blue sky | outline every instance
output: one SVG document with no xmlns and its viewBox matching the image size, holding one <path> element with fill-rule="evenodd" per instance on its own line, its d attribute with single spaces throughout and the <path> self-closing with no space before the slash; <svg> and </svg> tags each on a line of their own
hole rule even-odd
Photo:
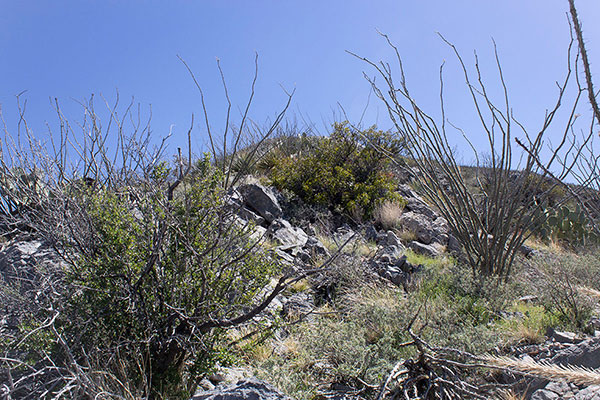
<svg viewBox="0 0 600 400">
<path fill-rule="evenodd" d="M 438 115 L 438 72 L 440 63 L 446 60 L 446 88 L 449 119 L 465 129 L 478 146 L 483 144 L 454 56 L 435 32 L 440 32 L 457 46 L 468 62 L 472 61 L 473 50 L 477 50 L 485 78 L 493 85 L 496 81 L 491 40 L 492 36 L 497 44 L 516 115 L 533 129 L 541 123 L 544 110 L 551 105 L 556 93 L 554 82 L 564 76 L 569 33 L 566 14 L 567 0 L 360 1 L 356 0 L 288 1 L 199 1 L 106 0 L 50 1 L 0 0 L 0 102 L 6 122 L 12 130 L 17 118 L 15 95 L 26 89 L 30 125 L 40 138 L 47 134 L 46 121 L 51 128 L 57 126 L 50 99 L 58 98 L 69 116 L 76 120 L 81 113 L 75 101 L 102 94 L 111 102 L 117 90 L 125 103 L 133 96 L 145 108 L 152 104 L 152 127 L 158 139 L 173 127 L 175 148 L 188 130 L 191 113 L 196 113 L 195 151 L 199 151 L 206 138 L 201 121 L 200 97 L 178 55 L 185 59 L 203 87 L 214 131 L 222 130 L 226 104 L 214 58 L 221 60 L 234 106 L 234 121 L 239 119 L 238 108 L 245 106 L 252 78 L 255 52 L 259 53 L 259 75 L 255 99 L 250 115 L 258 123 L 274 117 L 286 100 L 283 89 L 296 91 L 288 116 L 312 123 L 318 131 L 325 132 L 327 124 L 341 118 L 338 104 L 342 105 L 353 123 L 359 120 L 368 99 L 369 86 L 362 76 L 363 71 L 372 74 L 368 66 L 345 53 L 350 50 L 374 60 L 391 60 L 391 51 L 377 33 L 376 29 L 388 34 L 398 46 L 405 61 L 408 81 L 414 96 L 434 115 Z M 596 76 L 600 76 L 600 4 L 597 0 L 578 0 L 578 6 Z M 362 124 L 389 127 L 385 109 L 372 97 Z"/>
</svg>

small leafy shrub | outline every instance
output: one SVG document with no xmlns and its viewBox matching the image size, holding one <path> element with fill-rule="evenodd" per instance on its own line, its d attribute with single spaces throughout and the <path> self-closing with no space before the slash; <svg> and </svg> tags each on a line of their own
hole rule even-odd
<svg viewBox="0 0 600 400">
<path fill-rule="evenodd" d="M 343 213 L 361 218 L 367 218 L 371 216 L 376 206 L 386 200 L 395 202 L 402 208 L 404 200 L 395 191 L 395 179 L 389 168 L 389 159 L 381 150 L 391 154 L 398 154 L 402 148 L 401 142 L 388 133 L 371 128 L 362 132 L 357 132 L 344 123 L 337 123 L 329 137 L 318 138 L 312 151 L 298 153 L 273 160 L 270 176 L 275 186 L 292 192 L 308 203 L 326 206 Z"/>
<path fill-rule="evenodd" d="M 411 308 L 415 309 L 421 304 L 425 310 L 422 318 L 426 328 L 422 334 L 431 343 L 441 346 L 448 346 L 465 350 L 475 353 L 482 353 L 497 345 L 501 345 L 503 340 L 507 338 L 511 340 L 516 336 L 517 324 L 509 326 L 502 316 L 504 312 L 512 310 L 514 299 L 521 296 L 526 292 L 520 270 L 517 270 L 512 280 L 508 282 L 496 283 L 474 278 L 466 267 L 447 262 L 437 263 L 410 255 L 408 260 L 421 261 L 425 269 L 413 297 L 416 304 Z"/>
<path fill-rule="evenodd" d="M 460 324 L 475 325 L 484 325 L 490 322 L 493 318 L 493 312 L 492 307 L 487 299 L 480 292 L 476 291 L 466 283 L 459 281 L 458 277 L 452 275 L 452 273 L 437 273 L 430 271 L 427 278 L 422 281 L 417 295 L 424 301 L 452 304 L 451 310 L 459 317 Z"/>
<path fill-rule="evenodd" d="M 184 180 L 171 200 L 165 197 L 166 190 L 150 192 L 132 204 L 128 196 L 108 191 L 101 191 L 84 195 L 93 235 L 97 238 L 96 245 L 82 256 L 75 266 L 67 271 L 68 282 L 79 289 L 66 298 L 72 319 L 65 329 L 77 327 L 85 347 L 116 345 L 125 342 L 134 347 L 143 342 L 143 347 L 132 353 L 144 354 L 150 367 L 152 387 L 162 395 L 169 394 L 172 398 L 191 395 L 181 388 L 186 375 L 210 370 L 219 352 L 214 348 L 220 331 L 203 325 L 208 322 L 232 318 L 250 304 L 276 271 L 276 265 L 264 253 L 254 249 L 248 230 L 226 221 L 224 192 L 221 188 L 222 177 L 205 158 L 197 164 L 197 170 Z M 154 175 L 155 181 L 150 183 L 159 187 L 168 182 L 162 173 Z"/>
</svg>

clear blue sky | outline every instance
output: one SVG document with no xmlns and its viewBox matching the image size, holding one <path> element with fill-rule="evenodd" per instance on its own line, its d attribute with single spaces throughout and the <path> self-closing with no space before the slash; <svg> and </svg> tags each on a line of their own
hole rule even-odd
<svg viewBox="0 0 600 400">
<path fill-rule="evenodd" d="M 259 80 L 251 117 L 259 123 L 273 117 L 286 100 L 280 85 L 296 92 L 289 116 L 300 115 L 321 130 L 339 114 L 338 103 L 342 105 L 354 123 L 358 120 L 367 101 L 369 86 L 362 76 L 362 71 L 372 72 L 367 66 L 344 52 L 350 50 L 375 60 L 390 59 L 391 51 L 377 34 L 376 29 L 388 34 L 399 47 L 405 60 L 408 78 L 413 94 L 436 116 L 438 111 L 438 69 L 441 62 L 447 61 L 447 87 L 448 117 L 466 130 L 477 143 L 480 132 L 476 125 L 451 51 L 435 34 L 439 31 L 459 47 L 469 62 L 474 50 L 478 51 L 484 73 L 494 82 L 495 76 L 491 39 L 496 39 L 516 114 L 532 127 L 538 127 L 545 109 L 551 105 L 556 91 L 553 85 L 564 73 L 569 33 L 566 14 L 567 0 L 479 0 L 375 1 L 342 0 L 302 1 L 152 0 L 57 1 L 0 0 L 0 101 L 5 119 L 11 127 L 16 122 L 15 95 L 27 89 L 28 117 L 36 135 L 43 137 L 46 131 L 45 122 L 57 126 L 50 99 L 57 97 L 73 118 L 80 114 L 73 99 L 82 100 L 92 93 L 114 99 L 116 88 L 125 101 L 132 96 L 144 106 L 152 104 L 154 133 L 158 137 L 165 135 L 174 124 L 175 146 L 187 131 L 191 113 L 196 113 L 196 152 L 206 139 L 200 116 L 199 94 L 177 55 L 183 57 L 194 71 L 205 92 L 211 120 L 217 132 L 222 128 L 225 101 L 214 59 L 219 56 L 225 73 L 238 119 L 237 107 L 244 107 L 252 78 L 254 53 L 259 52 Z M 578 6 L 596 76 L 600 77 L 600 3 L 596 0 L 578 0 Z M 383 108 L 373 97 L 363 123 L 390 126 Z"/>
</svg>

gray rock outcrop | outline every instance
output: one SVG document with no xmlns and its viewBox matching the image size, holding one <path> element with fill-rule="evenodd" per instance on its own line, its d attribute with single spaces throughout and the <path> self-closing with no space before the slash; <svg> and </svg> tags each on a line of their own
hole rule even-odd
<svg viewBox="0 0 600 400">
<path fill-rule="evenodd" d="M 383 278 L 388 280 L 397 286 L 401 286 L 407 289 L 406 285 L 410 283 L 412 278 L 412 274 L 420 270 L 421 266 L 417 266 L 412 264 L 407 261 L 407 258 L 397 246 L 389 246 L 382 249 L 369 263 L 371 269 Z"/>
</svg>

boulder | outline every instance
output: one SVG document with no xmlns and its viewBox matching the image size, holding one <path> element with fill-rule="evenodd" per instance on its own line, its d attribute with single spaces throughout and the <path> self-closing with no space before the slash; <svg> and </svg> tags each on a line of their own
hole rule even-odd
<svg viewBox="0 0 600 400">
<path fill-rule="evenodd" d="M 391 260 L 391 259 L 395 259 L 403 256 L 403 253 L 405 249 L 404 246 L 385 246 L 378 252 L 380 260 L 383 257 L 389 256 Z M 393 263 L 395 262 L 391 261 L 389 261 L 389 263 Z"/>
<path fill-rule="evenodd" d="M 407 256 L 403 255 L 395 261 L 394 266 L 401 269 L 404 272 L 412 272 L 412 266 L 411 264 L 407 262 Z"/>
<path fill-rule="evenodd" d="M 367 226 L 365 230 L 364 239 L 367 241 L 377 242 L 378 233 L 374 226 L 372 224 L 368 226 Z"/>
<path fill-rule="evenodd" d="M 430 219 L 434 220 L 439 217 L 439 214 L 435 211 L 424 201 L 422 197 L 413 190 L 410 186 L 403 184 L 398 186 L 398 191 L 403 197 L 407 202 L 405 210 L 421 214 L 425 216 Z"/>
<path fill-rule="evenodd" d="M 557 342 L 562 343 L 575 343 L 577 340 L 577 336 L 575 333 L 571 332 L 566 332 L 556 331 L 552 329 L 549 335 L 546 336 L 548 336 Z"/>
<path fill-rule="evenodd" d="M 248 208 L 264 218 L 267 222 L 271 222 L 275 219 L 280 217 L 283 213 L 273 189 L 261 185 L 257 183 L 243 184 L 238 189 L 238 190 L 242 197 L 244 203 Z"/>
<path fill-rule="evenodd" d="M 376 236 L 375 235 L 375 240 L 376 244 L 380 245 L 384 245 L 384 244 L 387 240 L 387 234 L 384 232 L 378 232 Z"/>
<path fill-rule="evenodd" d="M 333 234 L 334 241 L 340 245 L 343 245 L 345 242 L 349 246 L 356 242 L 358 240 L 362 240 L 362 236 L 355 231 L 348 225 L 344 224 L 337 229 Z"/>
<path fill-rule="evenodd" d="M 446 246 L 448 240 L 448 235 L 449 231 L 447 223 L 443 218 L 439 217 L 433 220 L 424 215 L 413 212 L 406 212 L 399 218 L 399 224 L 405 229 L 414 233 L 418 242 L 425 244 L 430 244 L 436 242 Z"/>
<path fill-rule="evenodd" d="M 309 293 L 305 292 L 301 292 L 294 294 L 287 299 L 283 306 L 282 313 L 285 316 L 291 316 L 306 315 L 313 311 L 315 307 L 314 303 L 314 299 Z"/>
<path fill-rule="evenodd" d="M 388 246 L 388 247 L 381 249 L 375 257 L 369 261 L 369 265 L 372 271 L 376 273 L 383 278 L 388 280 L 398 286 L 404 286 L 406 291 L 406 285 L 410 283 L 412 274 L 419 271 L 421 266 L 417 266 L 409 263 L 406 256 L 402 254 L 401 250 L 396 246 Z"/>
<path fill-rule="evenodd" d="M 280 262 L 288 266 L 295 266 L 295 260 L 296 260 L 294 256 L 288 253 L 280 247 L 277 247 L 271 250 L 271 251 L 274 257 Z"/>
<path fill-rule="evenodd" d="M 266 220 L 264 218 L 245 207 L 240 208 L 236 210 L 238 216 L 248 221 L 254 222 L 257 225 L 261 225 L 265 224 Z"/>
<path fill-rule="evenodd" d="M 245 206 L 243 197 L 238 190 L 232 189 L 228 192 L 228 196 L 226 198 L 226 203 L 231 211 L 242 219 L 246 221 L 251 221 L 259 225 L 265 224 L 266 220 L 265 219 L 249 209 Z"/>
<path fill-rule="evenodd" d="M 384 243 L 383 244 L 387 246 L 393 246 L 404 247 L 401 242 L 400 240 L 394 232 L 390 230 L 386 232 L 386 238 Z"/>
<path fill-rule="evenodd" d="M 421 196 L 416 193 L 409 185 L 404 184 L 400 184 L 397 189 L 400 194 L 404 199 L 408 201 L 408 200 L 413 199 L 422 200 Z"/>
<path fill-rule="evenodd" d="M 572 366 L 596 369 L 600 367 L 600 338 L 592 338 L 579 343 L 571 345 L 557 352 L 549 361 L 550 363 L 565 366 Z M 532 400 L 559 399 L 569 398 L 579 400 L 600 400 L 600 386 L 590 386 L 586 388 L 581 388 L 575 385 L 562 382 L 550 382 L 543 387 L 534 391 L 531 397 Z M 534 383 L 535 386 L 540 387 L 539 384 Z M 545 385 L 542 380 L 541 385 Z"/>
<path fill-rule="evenodd" d="M 557 400 L 563 398 L 556 394 L 556 393 L 549 390 L 541 389 L 533 393 L 532 397 L 531 395 L 531 400 Z"/>
<path fill-rule="evenodd" d="M 442 245 L 447 245 L 449 239 L 450 231 L 448 223 L 446 219 L 442 217 L 438 217 L 432 223 L 434 235 L 432 241 L 433 242 L 438 243 Z"/>
<path fill-rule="evenodd" d="M 413 241 L 409 243 L 408 247 L 416 253 L 424 255 L 430 257 L 434 258 L 440 256 L 441 250 L 435 244 L 431 245 L 424 244 L 416 241 Z"/>
<path fill-rule="evenodd" d="M 538 251 L 537 251 L 529 246 L 522 244 L 519 249 L 520 253 L 524 256 L 529 258 L 530 257 L 534 257 L 538 255 L 539 254 Z"/>
<path fill-rule="evenodd" d="M 543 389 L 538 390 L 533 393 L 530 400 L 547 400 L 560 399 L 583 400 L 600 400 L 600 386 L 596 385 L 589 386 L 585 388 L 581 388 L 571 383 L 563 382 L 551 382 Z"/>
<path fill-rule="evenodd" d="M 390 278 L 388 278 L 391 282 L 398 286 L 402 286 L 407 283 L 408 279 L 409 281 L 408 275 L 401 271 L 393 270 L 395 271 L 389 271 L 393 268 L 391 268 L 388 270 L 390 273 Z"/>
<path fill-rule="evenodd" d="M 259 225 L 255 226 L 251 234 L 250 235 L 250 239 L 254 241 L 258 241 L 262 239 L 265 235 L 267 231 L 267 229 Z"/>
<path fill-rule="evenodd" d="M 63 261 L 58 253 L 48 244 L 38 240 L 33 240 L 29 241 L 20 241 L 12 242 L 4 246 L 0 254 L 0 279 L 10 285 L 17 283 L 14 287 L 19 287 L 19 291 L 23 294 L 28 293 L 31 289 L 36 287 L 35 281 L 41 277 L 42 270 L 44 275 L 57 273 L 59 275 L 62 273 Z"/>
<path fill-rule="evenodd" d="M 427 244 L 431 243 L 433 236 L 433 229 L 430 218 L 429 219 L 423 215 L 412 212 L 406 212 L 401 216 L 399 220 L 399 224 L 405 229 L 412 232 L 416 235 L 417 239 L 423 243 Z"/>
<path fill-rule="evenodd" d="M 305 248 L 311 256 L 317 255 L 316 256 L 330 257 L 330 254 L 328 250 L 319 239 L 313 236 L 309 236 L 305 245 Z"/>
<path fill-rule="evenodd" d="M 278 391 L 272 386 L 262 381 L 252 378 L 241 380 L 234 384 L 228 385 L 220 385 L 212 390 L 200 392 L 193 396 L 192 400 L 291 400 L 291 398 Z"/>
<path fill-rule="evenodd" d="M 457 238 L 454 235 L 450 234 L 448 236 L 447 250 L 451 253 L 454 254 L 460 254 L 462 251 L 462 247 L 460 243 Z"/>
<path fill-rule="evenodd" d="M 600 400 L 600 385 L 592 385 L 579 391 L 573 398 L 573 400 Z"/>
</svg>

